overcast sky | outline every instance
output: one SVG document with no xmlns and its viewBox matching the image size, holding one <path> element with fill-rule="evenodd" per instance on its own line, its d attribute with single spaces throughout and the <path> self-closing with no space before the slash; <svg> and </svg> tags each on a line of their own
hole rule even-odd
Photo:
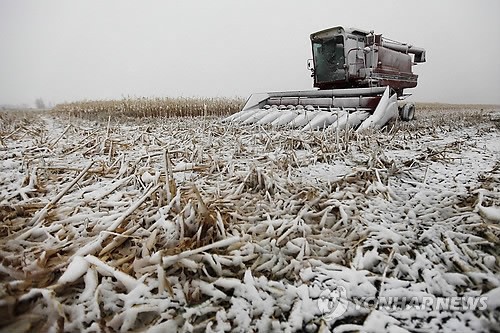
<svg viewBox="0 0 500 333">
<path fill-rule="evenodd" d="M 309 33 L 339 25 L 371 30 L 393 39 L 423 47 L 427 50 L 427 62 L 416 66 L 414 70 L 419 76 L 418 88 L 411 89 L 413 100 L 431 102 L 500 104 L 500 0 L 390 0 L 386 1 L 288 0 L 273 1 L 205 0 L 162 1 L 46 0 L 0 0 L 0 104 L 33 103 L 38 96 L 51 103 L 88 99 L 103 99 L 146 96 L 151 97 L 174 96 L 247 96 L 254 92 L 305 89 L 312 88 L 312 80 L 306 66 L 307 59 L 311 57 Z"/>
</svg>

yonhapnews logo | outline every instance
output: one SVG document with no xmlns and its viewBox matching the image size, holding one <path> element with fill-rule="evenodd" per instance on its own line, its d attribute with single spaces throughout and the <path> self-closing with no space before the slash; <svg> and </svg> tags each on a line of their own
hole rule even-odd
<svg viewBox="0 0 500 333">
<path fill-rule="evenodd" d="M 448 310 L 454 311 L 475 310 L 485 310 L 488 306 L 488 296 L 482 296 L 477 297 L 467 296 L 440 297 L 432 296 L 413 297 L 401 296 L 361 297 L 347 298 L 346 287 L 338 286 L 333 289 L 324 290 L 320 295 L 317 301 L 318 307 L 326 321 L 328 321 L 341 317 L 347 310 L 349 306 L 357 310 L 364 309 L 384 309 L 390 311 L 406 310 L 410 309 L 423 310 L 427 309 L 439 311 Z"/>
<path fill-rule="evenodd" d="M 339 317 L 346 312 L 348 304 L 347 299 L 347 292 L 345 287 L 341 286 L 338 286 L 334 289 L 328 290 L 324 290 L 320 295 L 318 301 L 318 308 L 322 312 L 324 320 L 329 321 Z"/>
</svg>

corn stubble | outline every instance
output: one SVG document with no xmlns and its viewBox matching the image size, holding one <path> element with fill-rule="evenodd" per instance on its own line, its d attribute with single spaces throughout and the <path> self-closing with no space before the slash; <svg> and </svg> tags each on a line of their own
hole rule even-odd
<svg viewBox="0 0 500 333">
<path fill-rule="evenodd" d="M 238 101 L 228 103 L 221 109 L 200 100 L 191 108 L 162 100 L 148 101 L 88 102 L 58 106 L 51 114 L 2 114 L 0 133 L 4 169 L 0 181 L 0 305 L 2 330 L 19 332 L 40 331 L 142 331 L 148 328 L 160 331 L 319 331 L 352 323 L 358 330 L 372 314 L 372 308 L 350 309 L 338 321 L 325 322 L 316 304 L 322 290 L 346 287 L 351 304 L 355 297 L 372 297 L 392 291 L 422 295 L 446 296 L 479 295 L 499 287 L 499 226 L 481 214 L 479 207 L 499 207 L 500 166 L 479 143 L 479 138 L 498 134 L 484 110 L 426 110 L 416 122 L 391 124 L 384 132 L 299 132 L 286 129 L 222 124 L 217 116 L 229 113 Z M 498 325 L 498 310 L 490 309 L 483 312 L 423 311 L 413 313 L 399 310 L 380 316 L 388 325 L 413 330 L 442 330 L 451 317 L 471 330 Z M 439 170 L 460 170 L 460 159 L 472 154 L 490 159 L 476 178 L 464 183 Z M 331 178 L 312 171 L 340 164 L 348 171 Z M 140 125 L 126 117 L 141 117 Z M 178 116 L 194 117 L 188 123 Z"/>
</svg>

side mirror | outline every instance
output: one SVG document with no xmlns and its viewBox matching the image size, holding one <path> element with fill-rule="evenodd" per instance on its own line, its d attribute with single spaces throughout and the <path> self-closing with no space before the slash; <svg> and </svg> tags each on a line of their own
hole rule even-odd
<svg viewBox="0 0 500 333">
<path fill-rule="evenodd" d="M 314 66 L 313 59 L 308 59 L 307 62 L 307 69 L 311 71 L 315 70 L 314 69 Z"/>
</svg>

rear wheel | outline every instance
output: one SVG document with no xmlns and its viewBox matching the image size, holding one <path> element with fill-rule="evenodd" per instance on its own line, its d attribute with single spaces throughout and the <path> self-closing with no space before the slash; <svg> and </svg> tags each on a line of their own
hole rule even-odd
<svg viewBox="0 0 500 333">
<path fill-rule="evenodd" d="M 415 105 L 411 103 L 407 103 L 409 104 L 404 104 L 402 108 L 400 110 L 400 119 L 404 121 L 410 121 L 414 119 L 415 109 Z"/>
</svg>

